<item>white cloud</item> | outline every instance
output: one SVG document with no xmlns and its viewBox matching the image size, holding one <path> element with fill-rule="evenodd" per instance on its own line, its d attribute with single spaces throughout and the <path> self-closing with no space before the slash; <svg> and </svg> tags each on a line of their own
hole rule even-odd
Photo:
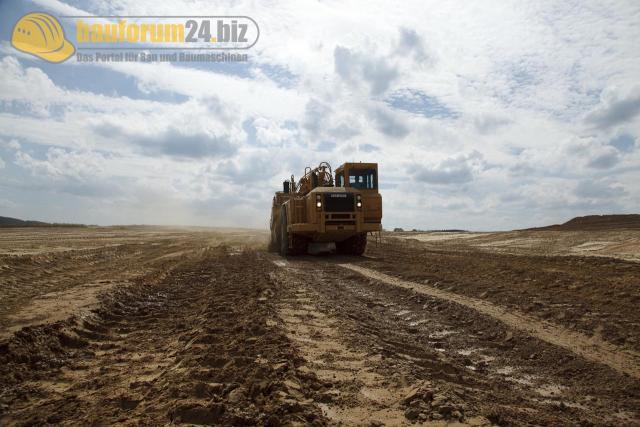
<svg viewBox="0 0 640 427">
<path fill-rule="evenodd" d="M 465 155 L 459 155 L 455 157 L 449 157 L 435 164 L 430 165 L 420 164 L 414 164 L 412 167 L 416 181 L 432 184 L 441 185 L 451 185 L 468 183 L 473 180 L 475 175 L 487 168 L 481 153 L 475 151 Z"/>
<path fill-rule="evenodd" d="M 17 204 L 8 199 L 2 198 L 0 198 L 0 208 L 7 209 L 12 209 L 17 207 Z"/>
<path fill-rule="evenodd" d="M 595 126 L 607 129 L 617 125 L 626 123 L 632 120 L 640 114 L 640 87 L 634 87 L 630 92 L 624 95 L 619 94 L 614 88 L 608 88 L 602 93 L 600 104 L 586 116 L 586 121 Z"/>
</svg>

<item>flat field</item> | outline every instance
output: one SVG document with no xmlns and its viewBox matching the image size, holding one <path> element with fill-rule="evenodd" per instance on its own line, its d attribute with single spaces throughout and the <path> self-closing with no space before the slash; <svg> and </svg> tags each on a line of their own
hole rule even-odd
<svg viewBox="0 0 640 427">
<path fill-rule="evenodd" d="M 386 233 L 378 244 L 371 240 L 363 258 L 331 255 L 282 258 L 266 251 L 267 231 L 232 229 L 133 227 L 0 229 L 0 425 L 163 425 L 167 424 L 286 425 L 639 425 L 640 417 L 640 229 L 599 227 L 589 230 L 534 230 L 492 233 Z"/>
</svg>

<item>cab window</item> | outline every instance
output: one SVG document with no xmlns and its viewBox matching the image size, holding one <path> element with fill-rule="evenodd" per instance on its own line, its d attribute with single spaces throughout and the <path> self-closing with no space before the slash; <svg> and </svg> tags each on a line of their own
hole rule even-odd
<svg viewBox="0 0 640 427">
<path fill-rule="evenodd" d="M 375 169 L 355 169 L 349 171 L 349 186 L 354 188 L 365 189 L 377 189 L 377 175 Z"/>
<path fill-rule="evenodd" d="M 336 178 L 335 183 L 336 181 L 336 187 L 343 187 L 344 185 L 344 177 L 343 173 L 336 173 Z"/>
</svg>

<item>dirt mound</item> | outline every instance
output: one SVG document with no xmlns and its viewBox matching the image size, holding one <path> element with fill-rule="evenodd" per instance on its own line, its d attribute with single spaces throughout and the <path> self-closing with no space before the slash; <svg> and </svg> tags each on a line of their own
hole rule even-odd
<svg viewBox="0 0 640 427">
<path fill-rule="evenodd" d="M 640 214 L 625 214 L 623 215 L 592 215 L 573 218 L 563 224 L 530 229 L 531 230 L 544 230 L 567 231 L 592 231 L 601 230 L 624 229 L 640 229 Z"/>
</svg>

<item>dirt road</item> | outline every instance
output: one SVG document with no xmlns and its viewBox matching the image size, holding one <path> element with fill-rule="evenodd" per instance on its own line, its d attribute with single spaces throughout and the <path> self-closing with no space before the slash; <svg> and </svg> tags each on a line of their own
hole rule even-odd
<svg viewBox="0 0 640 427">
<path fill-rule="evenodd" d="M 287 259 L 263 251 L 266 233 L 246 231 L 151 229 L 19 231 L 1 234 L 0 325 L 5 338 L 0 344 L 0 425 L 111 425 L 217 424 L 236 425 L 420 425 L 632 425 L 640 423 L 640 380 L 638 376 L 638 284 L 640 263 L 610 258 L 498 253 L 460 245 L 432 247 L 428 243 L 387 238 L 380 246 L 371 245 L 365 257 L 307 256 Z"/>
</svg>

